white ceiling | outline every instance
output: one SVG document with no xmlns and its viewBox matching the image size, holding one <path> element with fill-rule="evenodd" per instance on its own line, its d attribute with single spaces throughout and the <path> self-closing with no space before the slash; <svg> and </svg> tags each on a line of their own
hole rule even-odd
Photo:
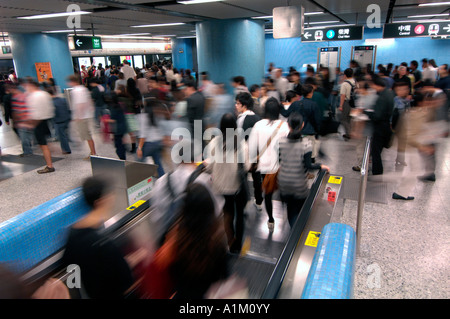
<svg viewBox="0 0 450 319">
<path fill-rule="evenodd" d="M 391 16 L 395 19 L 405 20 L 408 15 L 446 13 L 450 12 L 450 6 L 418 7 L 419 3 L 441 2 L 444 0 L 227 0 L 220 2 L 191 5 L 177 4 L 176 0 L 79 0 L 75 1 L 61 0 L 0 0 L 0 32 L 39 32 L 63 29 L 67 29 L 66 17 L 34 20 L 20 20 L 16 17 L 50 13 L 65 12 L 68 5 L 74 3 L 79 5 L 81 10 L 92 11 L 92 14 L 81 16 L 81 28 L 89 30 L 87 34 L 92 34 L 91 28 L 93 24 L 95 34 L 107 35 L 130 34 L 148 32 L 154 35 L 165 35 L 188 36 L 193 35 L 195 22 L 210 19 L 221 19 L 244 18 L 271 15 L 273 8 L 290 5 L 294 6 L 303 5 L 306 12 L 321 11 L 327 11 L 326 14 L 310 16 L 305 21 L 315 22 L 335 20 L 342 20 L 342 23 L 352 23 L 364 24 L 369 14 L 366 10 L 369 4 L 376 4 L 380 6 L 382 12 L 381 19 L 384 24 L 388 15 L 390 3 L 395 3 Z M 134 28 L 130 26 L 146 24 L 175 23 L 173 22 L 183 22 L 188 24 L 178 26 L 151 28 Z M 270 18 L 267 22 L 267 27 L 271 28 Z"/>
</svg>

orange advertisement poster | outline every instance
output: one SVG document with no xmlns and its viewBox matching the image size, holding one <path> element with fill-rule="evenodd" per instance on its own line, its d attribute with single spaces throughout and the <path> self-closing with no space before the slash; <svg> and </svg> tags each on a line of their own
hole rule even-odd
<svg viewBox="0 0 450 319">
<path fill-rule="evenodd" d="M 42 82 L 46 81 L 51 78 L 53 78 L 50 62 L 42 62 L 38 63 L 35 63 L 35 64 L 37 75 L 38 82 Z"/>
</svg>

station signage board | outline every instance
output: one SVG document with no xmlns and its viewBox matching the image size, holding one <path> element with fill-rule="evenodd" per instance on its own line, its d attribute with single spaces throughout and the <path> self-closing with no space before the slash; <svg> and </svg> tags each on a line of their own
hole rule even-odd
<svg viewBox="0 0 450 319">
<path fill-rule="evenodd" d="M 93 37 L 87 36 L 74 36 L 73 38 L 75 50 L 87 50 L 98 49 L 102 49 L 102 47 L 101 38 L 99 37 L 91 36 Z"/>
<path fill-rule="evenodd" d="M 309 30 L 305 30 L 304 34 L 300 37 L 302 42 L 310 42 L 333 41 L 358 40 L 363 40 L 363 26 L 343 26 L 341 27 L 336 27 L 319 29 Z"/>
<path fill-rule="evenodd" d="M 450 22 L 437 22 L 435 23 L 400 23 L 386 24 L 384 25 L 383 38 L 392 38 L 415 37 L 422 37 L 443 36 L 450 35 Z"/>
<path fill-rule="evenodd" d="M 10 46 L 2 46 L 2 50 L 3 54 L 10 54 L 12 53 L 11 48 Z"/>
</svg>

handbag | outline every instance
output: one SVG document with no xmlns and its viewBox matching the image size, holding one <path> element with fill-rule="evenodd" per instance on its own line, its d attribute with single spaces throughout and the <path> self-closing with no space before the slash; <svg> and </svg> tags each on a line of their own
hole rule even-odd
<svg viewBox="0 0 450 319">
<path fill-rule="evenodd" d="M 278 170 L 276 173 L 270 174 L 266 174 L 262 183 L 262 190 L 263 190 L 265 194 L 271 194 L 276 190 L 278 186 L 277 182 Z M 267 149 L 270 145 L 273 139 L 276 135 L 281 127 L 283 123 L 282 121 L 277 128 L 267 142 L 264 149 L 261 152 L 258 156 L 257 159 L 259 162 L 259 159 L 262 155 Z"/>
<path fill-rule="evenodd" d="M 278 187 L 277 178 L 278 174 L 278 170 L 276 173 L 270 174 L 266 174 L 262 183 L 262 190 L 263 190 L 265 194 L 272 194 Z"/>
</svg>

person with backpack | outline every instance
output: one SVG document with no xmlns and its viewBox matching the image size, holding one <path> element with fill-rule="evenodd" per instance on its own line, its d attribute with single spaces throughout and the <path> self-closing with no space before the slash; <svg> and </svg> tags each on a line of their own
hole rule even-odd
<svg viewBox="0 0 450 319">
<path fill-rule="evenodd" d="M 239 253 L 241 250 L 244 231 L 244 210 L 249 198 L 248 193 L 248 187 L 247 174 L 250 168 L 247 146 L 243 136 L 233 135 L 237 128 L 236 120 L 233 114 L 228 113 L 223 115 L 220 124 L 220 129 L 222 135 L 216 136 L 207 146 L 205 153 L 207 157 L 204 162 L 207 164 L 207 170 L 211 172 L 213 188 L 215 193 L 223 195 L 225 202 L 223 210 L 225 231 L 228 239 L 228 244 L 229 248 L 232 253 Z M 235 138 L 230 138 L 230 130 L 232 135 Z M 251 101 L 251 95 L 247 93 Z"/>
<path fill-rule="evenodd" d="M 105 89 L 101 84 L 99 78 L 95 78 L 89 79 L 89 85 L 91 88 L 91 96 L 94 103 L 95 109 L 95 122 L 98 128 L 99 126 L 100 128 L 100 119 L 103 114 L 104 110 L 106 109 L 105 96 Z"/>
<path fill-rule="evenodd" d="M 157 243 L 161 244 L 164 240 L 167 233 L 178 216 L 186 187 L 195 181 L 205 186 L 210 192 L 214 199 L 216 216 L 220 216 L 225 201 L 223 196 L 212 193 L 212 182 L 210 174 L 206 173 L 203 165 L 196 166 L 193 142 L 183 138 L 179 143 L 179 154 L 181 161 L 174 171 L 164 175 L 157 180 L 151 192 L 150 201 L 153 213 L 152 220 L 155 224 L 155 238 Z"/>
<path fill-rule="evenodd" d="M 313 86 L 309 84 L 305 84 L 302 89 L 303 91 L 303 99 L 299 101 L 292 103 L 288 110 L 280 109 L 280 113 L 287 118 L 294 112 L 301 114 L 304 120 L 304 126 L 302 130 L 302 136 L 310 140 L 313 146 L 312 157 L 313 164 L 319 152 L 318 146 L 320 146 L 316 142 L 316 138 L 320 131 L 320 127 L 322 120 L 322 112 L 320 108 L 315 101 L 312 100 L 314 92 Z"/>
<path fill-rule="evenodd" d="M 345 133 L 343 136 L 345 140 L 350 139 L 351 129 L 351 118 L 350 113 L 351 109 L 355 107 L 356 82 L 353 76 L 353 69 L 349 68 L 344 71 L 345 77 L 340 89 L 340 104 L 338 109 L 341 113 L 341 123 L 345 129 Z"/>
</svg>

